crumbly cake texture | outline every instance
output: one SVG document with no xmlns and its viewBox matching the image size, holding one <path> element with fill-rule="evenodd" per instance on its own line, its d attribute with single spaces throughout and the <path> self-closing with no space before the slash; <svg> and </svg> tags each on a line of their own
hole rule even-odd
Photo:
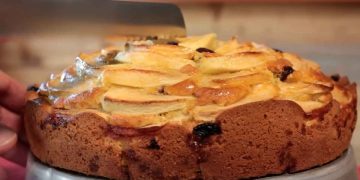
<svg viewBox="0 0 360 180">
<path fill-rule="evenodd" d="M 356 121 L 356 86 L 345 77 L 324 75 L 316 63 L 285 52 L 254 43 L 241 43 L 235 38 L 228 41 L 218 41 L 215 34 L 172 39 L 150 38 L 146 40 L 134 41 L 106 48 L 98 52 L 87 54 L 80 54 L 72 65 L 59 74 L 53 75 L 35 91 L 29 91 L 28 101 L 25 116 L 25 128 L 31 149 L 34 155 L 43 162 L 52 166 L 85 174 L 115 179 L 236 179 L 260 177 L 277 174 L 298 172 L 330 162 L 342 154 L 349 145 Z"/>
</svg>

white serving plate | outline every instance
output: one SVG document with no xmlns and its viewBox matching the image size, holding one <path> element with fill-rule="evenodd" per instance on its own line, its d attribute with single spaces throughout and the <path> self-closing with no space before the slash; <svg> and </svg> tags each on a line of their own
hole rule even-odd
<svg viewBox="0 0 360 180">
<path fill-rule="evenodd" d="M 325 165 L 318 167 L 306 171 L 290 174 L 286 174 L 271 176 L 270 177 L 258 178 L 260 180 L 358 180 L 357 176 L 356 165 L 354 154 L 351 146 L 342 156 L 335 160 Z M 48 166 L 42 163 L 37 160 L 31 155 L 29 155 L 27 165 L 26 180 L 98 180 L 102 178 L 96 177 L 92 177 L 79 174 L 73 173 Z"/>
</svg>

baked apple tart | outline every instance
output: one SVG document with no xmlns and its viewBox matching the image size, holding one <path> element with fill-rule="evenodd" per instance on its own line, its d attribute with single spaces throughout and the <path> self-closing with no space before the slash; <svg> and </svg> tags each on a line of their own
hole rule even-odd
<svg viewBox="0 0 360 180">
<path fill-rule="evenodd" d="M 219 41 L 214 33 L 202 36 L 187 37 L 172 39 L 152 39 L 127 42 L 123 45 L 109 47 L 97 52 L 80 54 L 73 64 L 58 74 L 51 75 L 50 79 L 40 85 L 36 91 L 29 91 L 25 120 L 25 126 L 32 153 L 41 161 L 51 166 L 94 176 L 123 180 L 134 179 L 223 179 L 232 180 L 303 171 L 329 162 L 337 158 L 348 148 L 356 121 L 356 86 L 345 77 L 325 75 L 317 64 L 296 55 L 251 42 L 240 42 L 235 38 L 228 41 Z"/>
</svg>

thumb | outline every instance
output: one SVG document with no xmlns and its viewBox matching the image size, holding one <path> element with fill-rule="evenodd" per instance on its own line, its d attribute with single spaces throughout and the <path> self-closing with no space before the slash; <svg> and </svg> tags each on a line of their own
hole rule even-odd
<svg viewBox="0 0 360 180">
<path fill-rule="evenodd" d="M 0 124 L 0 154 L 2 154 L 8 151 L 13 148 L 16 144 L 17 140 L 17 134 L 15 132 L 8 128 Z"/>
<path fill-rule="evenodd" d="M 6 172 L 1 166 L 0 169 L 0 180 L 4 180 L 9 178 L 8 177 Z"/>
</svg>

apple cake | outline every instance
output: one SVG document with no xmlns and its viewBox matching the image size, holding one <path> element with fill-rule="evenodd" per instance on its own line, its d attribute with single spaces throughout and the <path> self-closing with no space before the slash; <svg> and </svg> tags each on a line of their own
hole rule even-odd
<svg viewBox="0 0 360 180">
<path fill-rule="evenodd" d="M 240 42 L 235 38 L 225 41 L 219 41 L 214 33 L 208 35 L 169 39 L 153 38 L 127 42 L 122 45 L 108 47 L 98 52 L 80 54 L 73 64 L 58 74 L 53 74 L 48 81 L 29 91 L 25 117 L 25 128 L 32 153 L 41 161 L 51 166 L 88 175 L 120 180 L 161 179 L 219 179 L 235 180 L 302 171 L 325 164 L 339 157 L 348 148 L 356 121 L 356 85 L 345 77 L 337 75 L 326 76 L 316 63 L 293 54 L 251 42 Z"/>
</svg>

